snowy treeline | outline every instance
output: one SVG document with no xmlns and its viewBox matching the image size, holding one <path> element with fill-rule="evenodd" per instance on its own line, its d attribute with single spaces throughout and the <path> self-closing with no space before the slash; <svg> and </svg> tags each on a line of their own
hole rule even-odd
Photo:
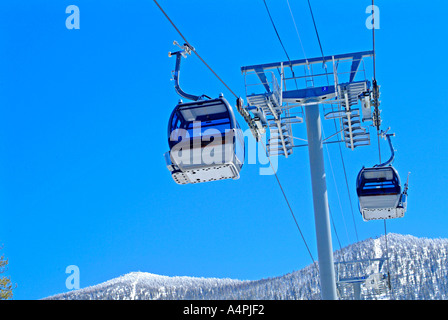
<svg viewBox="0 0 448 320">
<path fill-rule="evenodd" d="M 365 260 L 386 257 L 388 252 L 389 260 L 383 263 L 380 271 L 377 265 L 370 262 L 341 264 L 336 273 L 340 279 L 377 273 L 390 276 L 391 290 L 376 290 L 370 286 L 363 284 L 361 288 L 362 299 L 398 299 L 403 300 L 420 299 L 448 299 L 448 239 L 434 239 L 418 238 L 408 235 L 388 234 L 386 251 L 386 238 L 368 239 L 354 244 L 335 252 L 335 262 L 349 262 L 355 260 Z M 279 300 L 289 299 L 321 299 L 317 262 L 301 270 L 290 273 L 283 276 L 252 281 L 246 281 L 227 279 L 161 276 L 142 272 L 134 272 L 98 285 L 49 297 L 47 299 L 190 299 L 224 300 L 229 299 Z M 353 285 L 340 283 L 337 288 L 341 299 L 353 299 Z"/>
</svg>

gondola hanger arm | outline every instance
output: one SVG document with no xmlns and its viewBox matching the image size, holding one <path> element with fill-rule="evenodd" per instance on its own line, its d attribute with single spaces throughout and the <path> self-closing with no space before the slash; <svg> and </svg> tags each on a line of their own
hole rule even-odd
<svg viewBox="0 0 448 320">
<path fill-rule="evenodd" d="M 178 94 L 182 97 L 186 99 L 195 101 L 202 100 L 206 97 L 209 98 L 208 96 L 203 95 L 199 96 L 186 93 L 181 88 L 179 82 L 181 61 L 182 57 L 186 58 L 188 54 L 191 55 L 191 51 L 194 51 L 194 48 L 187 43 L 182 46 L 179 45 L 177 41 L 174 41 L 173 44 L 178 46 L 182 50 L 174 52 L 169 52 L 168 55 L 169 57 L 176 56 L 176 60 L 175 69 L 173 73 L 173 79 L 175 82 L 175 89 Z"/>
<path fill-rule="evenodd" d="M 391 156 L 388 161 L 378 165 L 375 165 L 375 167 L 384 167 L 390 165 L 394 160 L 395 155 L 395 151 L 392 144 L 390 136 L 395 136 L 395 133 L 386 133 L 390 130 L 390 126 L 386 131 L 382 131 L 380 132 L 380 136 L 384 139 L 388 141 L 391 152 Z"/>
</svg>

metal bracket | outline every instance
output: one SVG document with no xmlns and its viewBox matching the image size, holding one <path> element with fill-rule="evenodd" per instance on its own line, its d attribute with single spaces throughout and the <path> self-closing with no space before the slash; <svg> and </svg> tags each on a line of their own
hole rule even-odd
<svg viewBox="0 0 448 320">
<path fill-rule="evenodd" d="M 379 109 L 380 103 L 379 99 L 380 95 L 379 87 L 376 80 L 373 80 L 372 99 L 371 105 L 372 104 L 374 108 L 373 119 L 373 124 L 377 129 L 379 131 L 381 123 L 380 111 Z"/>
</svg>

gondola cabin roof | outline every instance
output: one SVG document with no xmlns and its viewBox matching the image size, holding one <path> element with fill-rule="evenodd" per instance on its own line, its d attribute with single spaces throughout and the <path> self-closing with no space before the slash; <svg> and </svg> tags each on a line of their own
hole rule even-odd
<svg viewBox="0 0 448 320">
<path fill-rule="evenodd" d="M 216 99 L 204 100 L 185 103 L 179 103 L 172 112 L 168 125 L 168 137 L 170 148 L 177 143 L 176 139 L 172 139 L 171 135 L 174 130 L 179 129 L 189 130 L 190 138 L 194 137 L 195 132 L 192 132 L 194 128 L 200 127 L 202 133 L 208 129 L 213 129 L 218 130 L 225 135 L 225 131 L 233 129 L 237 127 L 237 123 L 235 116 L 231 107 L 225 98 L 221 97 Z"/>
<path fill-rule="evenodd" d="M 401 194 L 401 188 L 400 179 L 396 170 L 391 166 L 381 167 L 364 168 L 359 172 L 357 180 L 357 192 L 358 196 L 370 196 L 390 194 Z"/>
</svg>

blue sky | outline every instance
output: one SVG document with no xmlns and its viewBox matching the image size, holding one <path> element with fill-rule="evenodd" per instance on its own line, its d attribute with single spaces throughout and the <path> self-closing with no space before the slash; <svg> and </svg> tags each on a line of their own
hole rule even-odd
<svg viewBox="0 0 448 320">
<path fill-rule="evenodd" d="M 175 61 L 166 54 L 176 49 L 171 42 L 183 41 L 152 1 L 85 1 L 38 0 L 0 3 L 0 243 L 10 263 L 7 273 L 16 284 L 14 299 L 37 299 L 65 291 L 66 266 L 79 266 L 81 287 L 87 287 L 133 271 L 141 271 L 164 275 L 253 279 L 276 276 L 300 269 L 312 262 L 273 176 L 260 176 L 258 165 L 244 165 L 240 180 L 180 186 L 173 183 L 162 157 L 168 149 L 166 133 L 168 117 L 179 99 L 170 80 Z M 445 193 L 447 149 L 444 110 L 447 106 L 444 84 L 446 71 L 447 1 L 379 1 L 381 29 L 376 32 L 377 76 L 381 89 L 383 127 L 395 132 L 394 145 L 397 150 L 394 164 L 403 179 L 411 171 L 408 210 L 405 217 L 387 223 L 388 231 L 422 237 L 448 237 Z M 262 1 L 164 1 L 159 2 L 198 52 L 239 96 L 246 94 L 240 66 L 286 60 Z M 371 31 L 365 27 L 367 0 L 311 1 L 325 55 L 372 50 Z M 299 147 L 289 159 L 280 159 L 278 173 L 312 253 L 317 258 L 307 149 Z M 357 241 L 337 145 L 328 145 L 337 190 L 326 158 L 328 191 L 330 204 L 339 237 L 343 246 Z M 352 151 L 343 148 L 359 240 L 383 235 L 383 221 L 364 222 L 356 208 L 355 179 L 360 168 L 378 163 L 376 139 L 372 139 L 372 145 Z M 183 62 L 181 83 L 186 91 L 215 97 L 221 92 L 233 103 L 233 96 L 194 55 Z M 286 2 L 267 0 L 272 15 L 291 59 L 302 59 L 303 55 Z M 318 57 L 320 53 L 306 1 L 289 0 L 308 57 Z M 67 30 L 65 7 L 73 4 L 80 8 L 80 30 Z M 296 125 L 295 135 L 306 139 L 306 125 Z M 333 122 L 323 122 L 326 134 L 332 134 Z M 333 233 L 333 249 L 339 246 Z M 238 115 L 240 125 L 247 127 Z"/>
</svg>

